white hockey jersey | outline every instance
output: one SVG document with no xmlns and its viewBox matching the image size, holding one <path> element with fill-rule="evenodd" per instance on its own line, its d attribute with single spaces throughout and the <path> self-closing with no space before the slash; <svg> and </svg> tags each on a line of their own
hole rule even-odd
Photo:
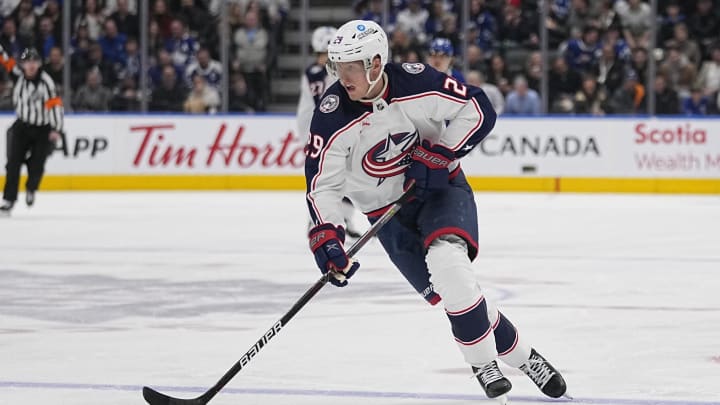
<svg viewBox="0 0 720 405">
<path fill-rule="evenodd" d="M 496 114 L 482 89 L 465 85 L 425 64 L 418 63 L 386 64 L 386 86 L 381 97 L 371 104 L 351 100 L 340 83 L 336 83 L 327 90 L 313 116 L 306 152 L 305 172 L 307 184 L 307 201 L 312 219 L 316 224 L 325 223 L 344 225 L 340 202 L 345 195 L 366 215 L 377 215 L 399 198 L 403 191 L 404 171 L 412 161 L 411 150 L 423 140 L 442 145 L 455 152 L 456 158 L 462 158 L 491 131 L 495 124 Z M 456 161 L 448 168 L 451 172 L 461 169 Z"/>
<path fill-rule="evenodd" d="M 305 136 L 309 135 L 310 125 L 314 111 L 320 100 L 323 94 L 336 80 L 329 74 L 324 66 L 317 64 L 313 64 L 307 68 L 301 80 L 300 95 L 296 117 L 298 129 L 300 136 Z"/>
</svg>

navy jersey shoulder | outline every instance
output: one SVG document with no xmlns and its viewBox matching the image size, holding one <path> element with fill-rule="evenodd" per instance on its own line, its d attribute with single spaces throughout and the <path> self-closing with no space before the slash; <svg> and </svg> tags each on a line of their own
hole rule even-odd
<svg viewBox="0 0 720 405">
<path fill-rule="evenodd" d="M 433 91 L 441 89 L 446 75 L 436 70 L 429 65 L 421 63 L 403 63 L 401 64 L 391 63 L 386 65 L 385 69 L 390 84 L 391 98 L 401 97 Z"/>
<path fill-rule="evenodd" d="M 348 97 L 347 93 L 337 80 L 326 91 L 314 111 L 310 132 L 314 135 L 319 135 L 327 140 L 336 132 L 369 111 L 369 109 L 361 104 L 354 102 Z"/>
</svg>

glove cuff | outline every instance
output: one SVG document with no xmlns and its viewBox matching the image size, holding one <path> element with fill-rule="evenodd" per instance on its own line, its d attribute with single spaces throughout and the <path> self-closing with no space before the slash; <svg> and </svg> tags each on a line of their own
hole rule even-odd
<svg viewBox="0 0 720 405">
<path fill-rule="evenodd" d="M 309 231 L 309 245 L 312 252 L 314 252 L 324 244 L 330 240 L 335 239 L 339 240 L 343 245 L 345 238 L 345 232 L 343 228 L 329 223 L 325 223 L 314 227 Z"/>
<path fill-rule="evenodd" d="M 418 145 L 414 150 L 412 154 L 412 160 L 420 162 L 431 169 L 441 169 L 446 168 L 454 161 L 453 152 L 445 147 L 438 145 L 429 146 L 429 144 L 424 142 L 423 145 Z"/>
</svg>

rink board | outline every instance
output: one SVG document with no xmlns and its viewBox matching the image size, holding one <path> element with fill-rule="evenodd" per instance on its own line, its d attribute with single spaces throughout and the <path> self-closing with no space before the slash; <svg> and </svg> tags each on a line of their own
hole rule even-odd
<svg viewBox="0 0 720 405">
<path fill-rule="evenodd" d="M 48 162 L 43 190 L 301 190 L 306 186 L 303 177 L 305 136 L 297 135 L 294 116 L 285 115 L 191 116 L 183 115 L 69 115 L 66 119 L 67 136 Z M 595 118 L 511 118 L 501 117 L 492 133 L 462 161 L 462 166 L 474 189 L 481 191 L 657 192 L 664 193 L 720 193 L 720 121 L 715 119 Z M 14 117 L 4 114 L 0 119 L 0 128 L 8 128 Z M 5 142 L 0 142 L 0 153 L 5 154 Z"/>
</svg>

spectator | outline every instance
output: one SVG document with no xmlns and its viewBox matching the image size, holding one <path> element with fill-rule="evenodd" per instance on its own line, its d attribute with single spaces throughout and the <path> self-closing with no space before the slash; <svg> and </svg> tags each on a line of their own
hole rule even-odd
<svg viewBox="0 0 720 405">
<path fill-rule="evenodd" d="M 601 46 L 599 42 L 599 33 L 596 27 L 586 27 L 582 35 L 581 39 L 570 39 L 567 43 L 564 53 L 566 61 L 570 68 L 574 70 L 579 70 L 583 72 L 591 72 L 601 54 Z"/>
<path fill-rule="evenodd" d="M 449 14 L 442 0 L 430 0 L 429 13 L 424 9 L 419 12 L 427 16 L 423 24 L 420 28 L 421 35 L 416 37 L 419 44 L 424 45 L 427 40 L 426 34 L 433 38 L 438 32 L 442 31 L 442 19 Z M 400 15 L 404 10 L 398 13 L 398 24 L 400 24 Z M 415 31 L 408 28 L 409 32 L 413 35 Z"/>
<path fill-rule="evenodd" d="M 640 83 L 646 83 L 646 75 L 648 67 L 648 51 L 644 48 L 633 48 L 632 51 L 632 58 L 630 62 L 630 67 L 636 74 Z"/>
<path fill-rule="evenodd" d="M 519 6 L 509 2 L 505 7 L 499 30 L 501 40 L 508 46 L 521 46 L 533 48 L 537 48 L 539 41 L 537 26 L 533 21 L 525 16 Z"/>
<path fill-rule="evenodd" d="M 102 49 L 104 59 L 113 64 L 121 66 L 124 65 L 127 58 L 126 47 L 127 37 L 118 31 L 115 21 L 111 19 L 107 19 L 104 24 L 104 34 L 98 41 Z"/>
<path fill-rule="evenodd" d="M 704 62 L 697 77 L 696 86 L 705 90 L 707 95 L 720 91 L 720 43 L 714 46 L 711 50 L 711 60 Z"/>
<path fill-rule="evenodd" d="M 200 48 L 197 55 L 197 61 L 191 65 L 189 67 L 186 72 L 186 78 L 189 85 L 191 85 L 194 76 L 199 75 L 203 77 L 209 86 L 213 87 L 216 90 L 220 88 L 221 80 L 223 72 L 222 64 L 218 61 L 210 59 L 210 51 L 206 48 Z"/>
<path fill-rule="evenodd" d="M 60 43 L 62 36 L 62 15 L 59 7 L 58 0 L 47 0 L 45 3 L 45 8 L 43 13 L 43 17 L 49 18 L 52 23 L 53 29 L 53 37 L 56 43 Z"/>
<path fill-rule="evenodd" d="M 588 4 L 588 0 L 572 0 L 571 2 L 572 6 L 570 10 L 567 25 L 570 29 L 572 37 L 574 33 L 579 33 L 588 27 L 592 26 L 598 30 L 598 26 L 592 25 L 595 16 Z"/>
<path fill-rule="evenodd" d="M 85 0 L 83 9 L 76 19 L 75 23 L 75 27 L 78 27 L 84 23 L 87 27 L 88 31 L 88 35 L 91 40 L 96 41 L 99 39 L 101 32 L 104 18 L 100 12 L 96 0 Z"/>
<path fill-rule="evenodd" d="M 660 26 L 658 30 L 658 44 L 665 44 L 675 36 L 675 26 L 679 23 L 683 23 L 686 19 L 685 15 L 681 13 L 680 6 L 676 0 L 669 0 L 665 7 L 665 15 L 660 18 Z"/>
<path fill-rule="evenodd" d="M 162 78 L 160 86 L 153 90 L 149 107 L 151 111 L 179 112 L 183 110 L 183 103 L 186 97 L 186 93 L 184 87 L 179 84 L 175 69 L 171 66 L 164 66 L 162 72 Z"/>
<path fill-rule="evenodd" d="M 544 22 L 548 32 L 548 42 L 550 47 L 556 48 L 568 39 L 569 30 L 568 29 L 567 20 L 569 16 L 569 1 L 553 1 L 548 11 L 548 16 Z"/>
<path fill-rule="evenodd" d="M 248 97 L 247 85 L 243 76 L 238 74 L 233 76 L 229 97 L 229 103 L 228 107 L 229 111 L 238 112 L 253 112 Z"/>
<path fill-rule="evenodd" d="M 360 20 L 373 21 L 382 26 L 383 18 L 383 0 L 370 0 L 368 10 L 361 15 Z M 394 17 L 393 21 L 389 21 L 390 24 L 395 24 Z M 391 14 L 391 18 L 395 15 Z"/>
<path fill-rule="evenodd" d="M 497 86 L 504 95 L 510 92 L 510 73 L 506 66 L 505 61 L 500 55 L 495 55 L 491 58 L 490 65 L 490 69 L 487 75 L 487 81 Z"/>
<path fill-rule="evenodd" d="M 661 63 L 658 71 L 667 78 L 671 87 L 678 91 L 678 95 L 682 98 L 689 96 L 691 86 L 695 83 L 696 69 L 678 49 L 673 46 L 667 49 L 667 57 L 665 61 Z"/>
<path fill-rule="evenodd" d="M 689 39 L 687 26 L 683 23 L 675 24 L 673 40 L 667 44 L 676 46 L 681 53 L 686 56 L 689 61 L 695 66 L 700 66 L 702 58 L 700 50 L 696 41 Z"/>
<path fill-rule="evenodd" d="M 56 40 L 53 35 L 53 25 L 52 20 L 48 17 L 41 17 L 40 22 L 37 38 L 36 36 L 36 47 L 40 53 L 43 61 L 45 61 L 49 55 L 50 49 L 56 45 Z"/>
<path fill-rule="evenodd" d="M 53 47 L 50 51 L 48 59 L 48 62 L 44 65 L 43 70 L 48 73 L 55 83 L 56 85 L 56 89 L 60 92 L 62 91 L 63 73 L 64 62 L 63 57 L 62 50 L 58 47 Z"/>
<path fill-rule="evenodd" d="M 603 46 L 602 55 L 595 69 L 594 73 L 597 78 L 597 82 L 604 87 L 610 94 L 614 93 L 617 88 L 621 86 L 625 76 L 626 66 L 622 60 L 618 60 L 616 53 L 611 44 L 607 44 Z"/>
<path fill-rule="evenodd" d="M 130 76 L 126 76 L 121 82 L 114 93 L 111 106 L 113 111 L 140 111 L 140 104 L 141 94 L 138 90 L 136 81 Z"/>
<path fill-rule="evenodd" d="M 527 82 L 523 76 L 517 76 L 513 83 L 514 90 L 508 94 L 505 105 L 505 113 L 509 115 L 539 115 L 541 112 L 540 98 L 537 92 L 528 88 Z"/>
<path fill-rule="evenodd" d="M 165 48 L 170 54 L 175 65 L 185 69 L 187 66 L 195 61 L 196 54 L 199 48 L 199 45 L 196 41 L 187 31 L 182 21 L 176 19 L 171 24 L 171 38 L 167 39 L 165 43 Z"/>
<path fill-rule="evenodd" d="M 704 95 L 702 89 L 697 87 L 693 87 L 690 96 L 685 98 L 682 103 L 682 113 L 685 115 L 707 115 L 709 104 L 709 98 Z"/>
<path fill-rule="evenodd" d="M 672 115 L 679 114 L 679 110 L 680 104 L 677 92 L 671 88 L 667 86 L 667 81 L 663 75 L 657 75 L 655 80 L 654 87 L 655 95 L 656 99 L 655 114 L 660 115 Z"/>
<path fill-rule="evenodd" d="M 498 25 L 495 16 L 486 7 L 485 0 L 472 0 L 470 4 L 470 29 L 474 31 L 476 36 L 473 42 L 485 52 L 491 52 L 495 44 L 498 31 Z"/>
<path fill-rule="evenodd" d="M 30 0 L 22 0 L 13 14 L 13 17 L 17 23 L 18 35 L 22 44 L 30 43 L 34 42 L 34 36 L 37 20 L 37 18 L 33 11 L 33 7 Z"/>
<path fill-rule="evenodd" d="M 649 43 L 650 29 L 652 22 L 652 11 L 649 5 L 639 0 L 618 0 L 615 4 L 615 9 L 620 16 L 625 38 L 631 48 L 641 47 L 646 48 Z"/>
<path fill-rule="evenodd" d="M 495 110 L 498 115 L 502 114 L 504 110 L 505 101 L 503 96 L 499 89 L 494 84 L 486 83 L 485 78 L 482 72 L 475 70 L 470 70 L 466 76 L 467 84 L 483 89 Z"/>
<path fill-rule="evenodd" d="M 130 11 L 128 0 L 117 0 L 117 9 L 110 17 L 115 23 L 118 31 L 129 38 L 139 38 L 139 21 L 137 15 Z"/>
<path fill-rule="evenodd" d="M 74 35 L 71 39 L 72 56 L 75 57 L 76 52 L 87 53 L 91 40 L 89 36 L 88 26 L 86 22 L 81 22 L 75 30 Z"/>
<path fill-rule="evenodd" d="M 245 27 L 236 31 L 234 35 L 234 41 L 236 48 L 236 56 L 235 63 L 248 81 L 250 98 L 253 102 L 253 108 L 257 111 L 264 111 L 266 107 L 266 100 L 267 96 L 266 91 L 266 68 L 268 39 L 268 33 L 259 23 L 259 15 L 254 11 L 247 11 L 245 18 Z"/>
<path fill-rule="evenodd" d="M 208 12 L 204 9 L 196 5 L 194 0 L 181 0 L 181 7 L 177 15 L 178 18 L 185 22 L 190 32 L 191 37 L 206 39 L 210 31 L 217 28 L 212 22 L 212 20 Z"/>
<path fill-rule="evenodd" d="M 2 28 L 2 33 L 0 33 L 0 44 L 7 53 L 15 58 L 18 58 L 23 48 L 19 36 L 17 35 L 15 19 L 9 18 L 3 22 Z"/>
<path fill-rule="evenodd" d="M 161 49 L 164 49 L 164 39 L 161 38 L 158 22 L 154 21 L 150 21 L 148 29 L 148 53 L 152 55 L 156 55 Z"/>
<path fill-rule="evenodd" d="M 548 79 L 549 92 L 548 99 L 550 105 L 554 105 L 558 99 L 562 96 L 570 98 L 574 96 L 581 88 L 581 77 L 578 72 L 569 68 L 564 58 L 559 55 L 554 61 Z"/>
<path fill-rule="evenodd" d="M 85 84 L 78 89 L 73 96 L 73 108 L 77 111 L 108 111 L 112 97 L 112 92 L 107 88 L 101 85 L 101 79 L 99 70 L 95 67 L 88 71 Z"/>
<path fill-rule="evenodd" d="M 199 75 L 195 75 L 192 80 L 192 88 L 183 106 L 185 112 L 197 114 L 198 113 L 208 113 L 212 114 L 216 113 L 220 103 L 220 98 L 218 92 L 213 87 L 208 86 L 203 76 Z"/>
<path fill-rule="evenodd" d="M 623 85 L 615 91 L 609 99 L 604 108 L 606 112 L 614 114 L 636 114 L 640 112 L 644 99 L 645 91 L 643 86 L 639 83 L 637 74 L 632 70 L 628 70 Z"/>
<path fill-rule="evenodd" d="M 615 26 L 610 26 L 606 31 L 603 37 L 601 45 L 602 46 L 608 45 L 611 46 L 615 53 L 617 59 L 623 62 L 630 62 L 632 55 L 631 50 L 628 45 L 626 41 L 621 37 L 619 29 Z"/>
<path fill-rule="evenodd" d="M 596 2 L 597 6 L 597 14 L 595 22 L 592 24 L 598 27 L 601 31 L 605 31 L 612 27 L 617 28 L 621 26 L 620 18 L 613 6 L 614 0 L 600 0 Z"/>
<path fill-rule="evenodd" d="M 720 31 L 720 19 L 717 13 L 713 8 L 713 4 L 712 0 L 698 0 L 696 6 L 696 12 L 691 15 L 688 20 L 688 26 L 692 27 L 693 37 L 698 40 L 702 49 L 709 49 L 712 43 L 718 39 L 718 34 Z"/>
<path fill-rule="evenodd" d="M 392 58 L 393 62 L 398 63 L 408 62 L 408 53 L 413 52 L 420 54 L 419 47 L 412 43 L 409 35 L 402 27 L 398 26 L 391 36 L 392 40 L 390 45 Z"/>
<path fill-rule="evenodd" d="M 453 13 L 448 13 L 442 20 L 442 30 L 436 34 L 435 38 L 445 38 L 449 40 L 453 45 L 456 51 L 456 54 L 460 57 L 462 56 L 462 52 L 458 52 L 457 50 L 461 50 L 461 43 L 460 36 L 458 32 L 457 23 L 457 17 Z"/>
<path fill-rule="evenodd" d="M 542 79 L 542 75 L 543 71 L 542 67 L 543 65 L 542 55 L 540 51 L 532 51 L 529 55 L 525 64 L 524 75 L 528 82 L 528 86 L 532 89 L 539 92 Z"/>
<path fill-rule="evenodd" d="M 606 100 L 606 94 L 604 89 L 598 85 L 596 78 L 593 76 L 588 74 L 583 77 L 581 89 L 573 96 L 574 113 L 581 114 L 604 115 L 605 113 L 602 107 Z"/>
<path fill-rule="evenodd" d="M 476 70 L 481 72 L 484 74 L 487 72 L 488 68 L 485 58 L 484 52 L 480 46 L 472 44 L 470 44 L 466 50 L 466 57 L 468 64 L 468 70 Z"/>
<path fill-rule="evenodd" d="M 425 26 L 429 16 L 428 11 L 422 7 L 420 0 L 408 0 L 407 4 L 407 8 L 399 12 L 397 16 L 397 27 L 407 32 L 410 36 L 415 38 L 420 44 L 425 43 L 426 39 Z M 441 31 L 439 25 L 437 31 Z"/>
<path fill-rule="evenodd" d="M 158 33 L 162 41 L 171 37 L 171 25 L 173 21 L 173 17 L 169 12 L 167 8 L 167 3 L 163 0 L 155 0 L 153 7 L 152 20 L 157 23 L 158 27 Z"/>
<path fill-rule="evenodd" d="M 153 88 L 156 88 L 160 86 L 163 80 L 163 72 L 166 67 L 171 67 L 175 72 L 175 77 L 183 77 L 183 71 L 179 66 L 174 65 L 171 57 L 168 51 L 164 49 L 160 49 L 157 53 L 156 63 L 150 68 L 148 74 Z"/>
<path fill-rule="evenodd" d="M 117 72 L 114 66 L 103 58 L 102 49 L 98 43 L 94 42 L 89 45 L 86 56 L 80 53 L 77 58 L 73 54 L 73 64 L 71 67 L 71 80 L 73 88 L 77 88 L 80 84 L 84 82 L 88 71 L 96 67 L 99 71 L 105 87 L 112 88 L 117 84 Z"/>
<path fill-rule="evenodd" d="M 139 81 L 140 71 L 141 73 L 140 57 L 138 49 L 138 42 L 132 38 L 125 43 L 125 50 L 126 56 L 124 61 L 123 61 L 119 76 L 123 78 L 131 77 L 136 83 Z"/>
</svg>

